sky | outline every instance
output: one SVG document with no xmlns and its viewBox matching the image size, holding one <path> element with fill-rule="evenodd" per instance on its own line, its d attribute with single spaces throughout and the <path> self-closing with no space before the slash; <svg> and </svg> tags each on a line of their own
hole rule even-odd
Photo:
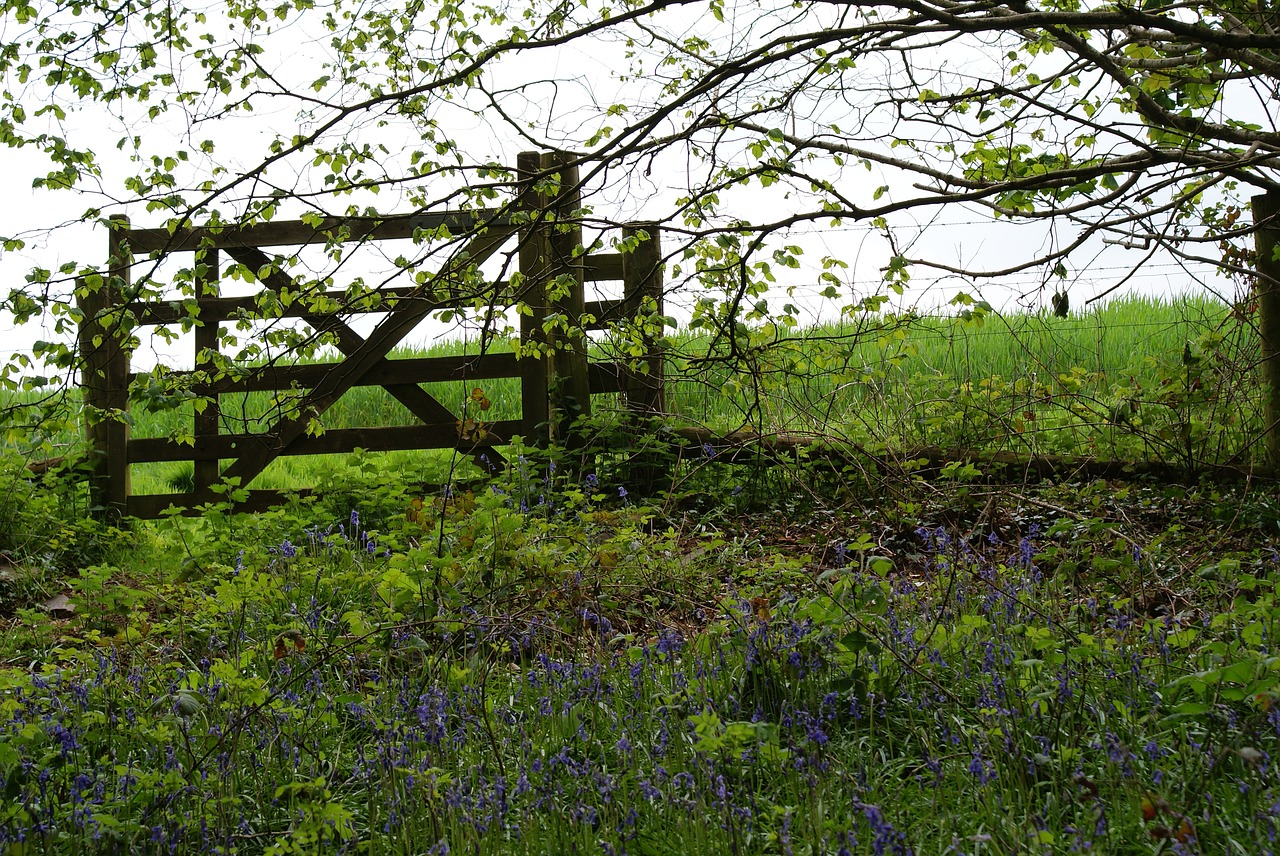
<svg viewBox="0 0 1280 856">
<path fill-rule="evenodd" d="M 11 203 L 0 212 L 0 235 L 22 234 L 33 224 L 69 223 L 45 235 L 37 233 L 25 249 L 0 255 L 0 281 L 8 286 L 22 279 L 33 266 L 56 269 L 59 264 L 97 255 L 105 259 L 108 247 L 105 228 L 75 221 L 87 202 L 78 196 L 32 189 L 29 182 L 41 164 L 21 153 L 5 158 L 12 167 L 0 174 L 0 194 Z M 807 229 L 786 239 L 804 249 L 801 269 L 781 272 L 779 284 L 768 297 L 776 306 L 788 301 L 800 306 L 807 321 L 833 320 L 839 307 L 817 296 L 821 257 L 840 257 L 850 265 L 844 273 L 846 290 L 860 296 L 884 291 L 880 272 L 891 253 L 876 229 L 870 225 L 847 222 L 835 227 Z M 1143 255 L 1140 250 L 1099 246 L 1094 261 L 1066 286 L 1077 309 L 1126 278 L 1125 285 L 1112 296 L 1139 294 L 1170 297 L 1216 291 L 1225 299 L 1232 299 L 1231 284 L 1207 270 L 1191 271 L 1169 259 L 1152 259 L 1134 273 L 1131 266 Z M 963 290 L 1005 312 L 1036 311 L 1046 306 L 1055 285 L 1046 287 L 1042 275 L 1030 272 L 978 285 L 955 276 L 917 277 L 901 297 L 893 296 L 893 306 L 946 313 L 953 297 Z M 934 258 L 961 263 L 980 258 L 996 263 L 1013 255 L 1000 252 L 999 245 L 1009 240 L 1008 229 L 993 229 L 980 211 L 943 211 L 924 238 Z M 154 336 L 146 338 L 132 360 L 136 370 L 145 370 L 161 362 L 173 368 L 191 368 L 194 350 L 189 335 L 171 342 Z M 59 336 L 49 322 L 15 325 L 11 316 L 0 316 L 0 357 L 29 352 L 36 340 L 72 340 L 67 334 Z M 423 344 L 460 335 L 455 325 L 427 321 L 409 340 Z M 686 321 L 695 291 L 669 297 L 667 312 Z M 602 283 L 588 299 L 617 296 L 618 284 Z M 371 278 L 380 267 L 374 252 L 363 269 Z M 1045 236 L 1027 227 L 1025 242 L 1044 242 Z M 375 319 L 370 315 L 354 325 L 367 333 Z M 243 293 L 249 289 L 228 282 L 225 293 Z M 161 225 L 137 217 L 135 227 Z"/>
<path fill-rule="evenodd" d="M 102 138 L 95 150 L 104 164 L 104 181 L 84 194 L 32 189 L 30 182 L 47 168 L 32 150 L 6 150 L 0 177 L 0 193 L 8 203 L 0 212 L 0 237 L 24 236 L 27 247 L 0 255 L 0 285 L 12 289 L 34 267 L 53 269 L 64 262 L 106 257 L 106 233 L 101 227 L 76 222 L 87 206 L 101 207 L 105 214 L 122 208 L 110 201 L 129 165 L 114 141 L 132 129 L 130 124 L 90 110 L 69 117 L 70 130 Z M 571 127 L 575 116 L 594 116 L 600 105 L 627 99 L 637 102 L 651 97 L 642 83 L 618 81 L 619 45 L 606 42 L 571 44 L 551 55 L 521 58 L 499 65 L 486 85 L 520 93 L 506 102 L 518 109 L 513 118 L 539 127 L 555 122 Z M 850 297 L 882 292 L 881 271 L 893 252 L 876 228 L 866 224 L 847 221 L 838 226 L 809 225 L 786 236 L 785 241 L 804 249 L 799 269 L 783 272 L 769 300 L 797 304 L 805 321 L 831 320 L 839 308 L 815 295 L 823 256 L 839 257 L 848 264 L 843 289 Z M 899 224 L 898 237 L 915 253 L 950 263 L 1000 267 L 1032 249 L 1071 237 L 1051 233 L 1043 224 L 994 226 L 985 212 L 959 205 L 934 212 L 920 227 L 920 238 L 909 221 Z M 1077 310 L 1124 280 L 1121 293 L 1170 296 L 1216 290 L 1230 300 L 1232 285 L 1205 269 L 1189 270 L 1167 258 L 1154 257 L 1133 273 L 1142 251 L 1095 242 L 1084 255 L 1087 262 L 1065 282 Z M 978 286 L 959 278 L 918 273 L 895 305 L 943 312 L 956 293 L 966 291 L 1004 311 L 1037 311 L 1046 306 L 1056 285 L 1046 283 L 1043 274 L 1028 272 Z M 599 215 L 628 220 L 668 205 L 687 188 L 678 163 L 668 162 L 640 183 L 636 176 L 587 190 Z M 252 165 L 273 133 L 291 127 L 308 128 L 289 99 L 263 99 L 253 118 L 216 129 L 218 160 L 234 170 Z M 479 116 L 477 103 L 442 107 L 449 132 L 466 150 L 511 161 L 526 144 L 512 128 Z M 293 45 L 278 72 L 288 86 L 304 85 L 325 48 L 302 27 L 284 35 Z M 189 337 L 172 342 L 148 336 L 134 358 L 135 369 L 144 370 L 160 362 L 175 368 L 190 368 L 193 356 Z M 15 326 L 11 317 L 0 316 L 0 357 L 28 352 L 36 341 L 60 338 L 48 323 Z M 167 138 L 176 144 L 206 128 L 192 128 L 175 119 L 144 125 L 148 148 L 161 151 Z M 732 20 L 711 26 L 694 9 L 672 26 L 715 38 L 738 39 L 745 24 Z M 758 190 L 727 195 L 734 214 L 748 220 L 769 215 L 777 200 Z M 413 338 L 421 343 L 459 334 L 452 325 L 426 322 Z M 681 321 L 698 295 L 687 289 L 670 297 L 667 311 Z M 381 248 L 348 269 L 351 274 L 377 275 Z M 135 227 L 160 226 L 160 214 L 134 213 Z M 367 331 L 374 319 L 365 319 L 355 326 Z M 525 88 L 525 81 L 545 81 Z"/>
</svg>

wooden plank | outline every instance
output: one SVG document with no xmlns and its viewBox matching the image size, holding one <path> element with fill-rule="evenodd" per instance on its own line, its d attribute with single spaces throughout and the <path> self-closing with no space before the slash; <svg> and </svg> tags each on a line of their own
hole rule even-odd
<svg viewBox="0 0 1280 856">
<path fill-rule="evenodd" d="M 109 409 L 126 416 L 107 423 L 108 474 L 109 478 L 107 505 L 115 514 L 121 516 L 126 513 L 127 499 L 131 492 L 131 485 L 127 445 L 131 431 L 127 416 L 129 408 L 129 383 L 130 353 L 124 346 L 124 334 L 119 328 L 124 322 L 124 312 L 116 311 L 112 317 L 108 367 Z M 123 296 L 131 291 L 132 265 L 132 252 L 127 240 L 128 219 L 122 215 L 112 215 L 111 222 L 109 262 L 113 303 L 123 303 Z"/>
<path fill-rule="evenodd" d="M 324 299 L 334 301 L 339 307 L 334 314 L 352 314 L 391 311 L 387 303 L 411 300 L 431 304 L 430 309 L 446 308 L 471 304 L 471 298 L 461 297 L 438 300 L 433 297 L 420 295 L 418 285 L 380 288 L 377 293 L 383 299 L 379 306 L 370 308 L 363 306 L 363 298 L 352 305 L 347 303 L 347 291 L 339 288 L 323 292 Z M 199 319 L 204 322 L 252 317 L 261 312 L 257 295 L 210 298 L 198 301 Z M 190 308 L 182 301 L 147 302 L 137 301 L 128 304 L 127 309 L 135 314 L 140 326 L 181 323 L 190 318 Z M 280 307 L 279 315 L 271 318 L 302 318 L 316 314 L 311 308 L 299 302 L 295 302 L 286 307 Z M 494 287 L 501 287 L 505 284 L 499 281 Z"/>
<path fill-rule="evenodd" d="M 84 427 L 90 471 L 90 506 L 106 508 L 108 474 L 106 467 L 108 452 L 106 424 L 102 415 L 108 406 L 107 368 L 108 362 L 108 333 L 103 324 L 103 317 L 109 304 L 109 285 L 92 291 L 82 279 L 77 284 L 77 305 L 82 317 L 78 329 L 78 346 L 81 362 L 80 385 L 85 406 Z"/>
<path fill-rule="evenodd" d="M 589 365 L 589 373 L 590 390 L 592 394 L 616 393 L 627 390 L 631 374 L 624 364 L 615 362 L 594 362 Z"/>
<path fill-rule="evenodd" d="M 420 292 L 416 285 L 379 288 L 376 293 L 381 299 L 380 305 L 371 308 L 361 305 L 366 298 L 347 304 L 348 292 L 342 288 L 323 291 L 323 298 L 340 306 L 334 314 L 389 312 L 388 301 L 416 300 L 430 302 L 432 310 L 472 304 L 470 297 L 439 299 L 428 296 L 409 297 Z M 208 323 L 255 315 L 260 309 L 257 296 L 252 295 L 198 299 L 200 321 Z M 125 308 L 134 314 L 139 326 L 178 324 L 190 319 L 189 305 L 182 301 L 132 301 Z M 584 261 L 584 278 L 588 281 L 614 280 L 622 278 L 621 254 L 589 255 Z M 303 318 L 314 313 L 307 307 L 296 302 L 281 308 L 277 318 Z M 601 312 L 607 312 L 622 301 L 613 300 L 593 302 Z M 510 287 L 506 280 L 498 280 L 491 284 L 497 293 L 506 293 Z"/>
<path fill-rule="evenodd" d="M 203 513 L 200 505 L 208 500 L 200 500 L 196 494 L 188 493 L 175 494 L 142 495 L 129 497 L 128 514 L 139 519 L 154 519 L 160 517 L 170 507 L 181 509 L 181 516 L 189 517 L 198 516 Z M 292 491 L 270 490 L 252 490 L 245 501 L 234 505 L 237 512 L 253 512 L 262 511 L 285 502 L 293 496 L 307 496 L 314 492 L 310 489 L 300 489 Z"/>
<path fill-rule="evenodd" d="M 385 360 L 358 382 L 356 386 L 380 386 L 444 382 L 463 382 L 517 376 L 519 367 L 513 353 L 491 353 L 480 356 L 455 356 Z M 268 391 L 297 387 L 305 389 L 313 387 L 337 367 L 338 363 L 267 366 L 244 378 L 224 378 L 217 381 L 207 390 L 203 387 L 195 388 L 198 395 L 213 392 L 219 394 Z M 193 373 L 180 370 L 171 374 L 179 378 Z"/>
<path fill-rule="evenodd" d="M 312 419 L 321 415 L 341 396 L 384 359 L 391 350 L 429 314 L 431 308 L 412 305 L 387 315 L 368 338 L 363 340 L 348 356 L 347 360 L 327 375 L 307 396 L 300 416 L 283 418 L 273 426 L 264 442 L 250 449 L 223 473 L 224 479 L 238 479 L 241 485 L 247 485 L 277 456 L 305 434 Z M 512 233 L 512 229 L 502 229 L 473 238 L 457 256 L 458 262 L 421 287 L 423 294 L 441 279 L 460 274 L 471 265 L 481 263 L 498 249 Z M 340 342 L 346 338 L 337 319 L 320 319 L 326 327 L 338 333 Z M 390 390 L 395 395 L 396 386 Z"/>
<path fill-rule="evenodd" d="M 624 254 L 616 253 L 598 253 L 587 255 L 582 261 L 582 273 L 585 281 L 601 281 L 620 280 L 624 278 L 623 267 Z"/>
<path fill-rule="evenodd" d="M 411 239 L 424 230 L 435 230 L 443 226 L 456 236 L 483 228 L 507 227 L 511 225 L 510 213 L 504 209 L 481 209 L 474 211 L 455 211 L 376 218 L 326 218 L 317 224 L 309 224 L 299 220 L 270 222 L 244 227 L 209 228 L 203 227 L 180 229 L 174 232 L 161 228 L 131 230 L 127 236 L 135 254 L 166 254 L 179 251 L 191 251 L 204 247 L 218 249 L 256 247 L 299 246 L 328 243 L 345 229 L 343 242 Z"/>
<path fill-rule="evenodd" d="M 346 453 L 359 449 L 375 452 L 394 451 L 410 449 L 455 449 L 471 454 L 490 453 L 492 447 L 510 442 L 511 438 L 522 433 L 522 422 L 518 420 L 504 420 L 491 424 L 488 437 L 478 442 L 460 442 L 455 421 L 447 425 L 413 425 L 332 429 L 319 436 L 304 436 L 277 453 L 279 457 Z M 261 434 L 224 434 L 213 437 L 198 438 L 193 445 L 166 438 L 137 438 L 129 440 L 129 452 L 132 463 L 192 461 L 203 461 L 235 458 L 263 445 L 267 437 Z"/>
<path fill-rule="evenodd" d="M 662 317 L 664 268 L 658 224 L 634 223 L 623 227 L 623 237 L 628 243 L 635 241 L 632 251 L 623 256 L 624 305 L 621 313 L 626 323 L 647 325 L 638 332 L 645 357 L 636 370 L 627 371 L 623 390 L 631 421 L 638 432 L 652 435 L 656 418 L 665 413 L 664 355 L 657 339 L 647 328 L 653 324 L 653 315 Z M 629 481 L 639 494 L 651 494 L 670 485 L 670 473 L 656 449 L 639 453 L 632 459 Z"/>
<path fill-rule="evenodd" d="M 587 315 L 593 316 L 596 320 L 583 326 L 589 331 L 598 330 L 606 330 L 624 318 L 625 301 L 621 299 L 615 300 L 585 301 L 584 310 Z"/>
</svg>

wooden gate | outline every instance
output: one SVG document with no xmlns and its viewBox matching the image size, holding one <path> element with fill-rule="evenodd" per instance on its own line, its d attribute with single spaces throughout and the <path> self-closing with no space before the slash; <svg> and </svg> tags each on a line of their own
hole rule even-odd
<svg viewBox="0 0 1280 856">
<path fill-rule="evenodd" d="M 630 409 L 646 414 L 663 410 L 662 356 L 648 340 L 647 372 L 633 372 L 620 363 L 588 363 L 585 330 L 603 328 L 646 311 L 662 312 L 662 262 L 657 227 L 635 224 L 623 228 L 632 252 L 581 254 L 581 228 L 574 224 L 580 204 L 577 167 L 561 155 L 524 153 L 517 162 L 522 181 L 520 196 L 505 208 L 382 218 L 270 222 L 245 228 L 134 229 L 124 217 L 111 218 L 108 276 L 101 282 L 80 284 L 80 335 L 94 506 L 116 516 L 155 517 L 171 505 L 189 510 L 222 497 L 216 488 L 227 481 L 246 486 L 279 456 L 449 447 L 503 466 L 499 447 L 518 434 L 528 442 L 562 439 L 572 415 L 589 414 L 591 393 L 624 392 Z M 212 369 L 222 322 L 260 311 L 260 296 L 222 297 L 217 285 L 223 255 L 239 264 L 279 298 L 271 317 L 296 318 L 332 339 L 344 358 L 338 364 L 266 366 L 239 377 L 216 377 L 192 390 L 210 402 L 194 419 L 190 444 L 169 438 L 131 438 L 128 418 L 131 381 L 128 344 L 135 328 L 195 321 L 196 372 Z M 381 289 L 352 303 L 344 290 L 301 301 L 294 280 L 274 266 L 262 248 L 420 237 L 439 232 L 469 236 L 464 249 L 426 283 Z M 432 312 L 469 303 L 475 295 L 463 293 L 462 279 L 511 240 L 518 240 L 520 281 L 489 284 L 495 307 L 523 303 L 529 311 L 521 316 L 522 359 L 511 353 L 391 360 L 389 353 Z M 459 429 L 458 416 L 419 386 L 427 382 L 480 380 L 501 377 L 521 378 L 521 417 L 488 425 L 483 438 Z M 332 429 L 313 437 L 307 428 L 351 388 L 380 385 L 419 420 L 414 426 Z M 177 302 L 129 301 L 134 257 L 156 257 L 183 251 L 195 254 L 195 298 Z M 230 393 L 303 389 L 300 406 L 277 419 L 266 432 L 222 434 L 219 397 Z M 186 493 L 133 496 L 128 469 L 134 463 L 192 461 L 195 489 Z M 623 280 L 623 299 L 589 303 L 584 300 L 585 281 Z M 367 311 L 384 314 L 370 336 L 362 336 L 342 318 Z M 248 511 L 282 501 L 280 492 L 255 490 L 238 506 Z M 536 181 L 558 175 L 559 193 L 542 193 Z M 575 326 L 585 316 L 595 321 Z"/>
</svg>

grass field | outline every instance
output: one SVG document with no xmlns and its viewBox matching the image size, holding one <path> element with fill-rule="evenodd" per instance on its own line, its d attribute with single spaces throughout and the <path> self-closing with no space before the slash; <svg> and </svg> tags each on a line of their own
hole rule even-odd
<svg viewBox="0 0 1280 856">
<path fill-rule="evenodd" d="M 760 350 L 754 380 L 732 364 L 672 383 L 671 408 L 682 416 L 718 427 L 759 426 L 767 430 L 834 434 L 874 446 L 928 443 L 986 448 L 1003 446 L 1060 451 L 1078 443 L 1082 451 L 1095 451 L 1100 439 L 1114 443 L 1116 432 L 1097 422 L 1119 402 L 1151 403 L 1157 422 L 1164 392 L 1179 381 L 1185 347 L 1193 349 L 1201 371 L 1214 371 L 1217 392 L 1224 395 L 1249 386 L 1257 349 L 1256 335 L 1220 302 L 1204 299 L 1158 300 L 1128 297 L 1064 319 L 1045 314 L 882 318 L 862 326 L 824 327 L 759 338 L 771 348 Z M 696 352 L 704 342 L 681 342 L 674 350 Z M 1130 444 L 1130 455 L 1145 458 L 1141 445 Z M 1232 399 L 1232 408 L 1250 410 L 1250 403 Z"/>
<path fill-rule="evenodd" d="M 667 404 L 674 422 L 729 430 L 743 428 L 838 437 L 876 448 L 932 445 L 1214 462 L 1237 458 L 1257 429 L 1259 397 L 1255 387 L 1256 335 L 1222 303 L 1208 299 L 1159 300 L 1128 297 L 1064 319 L 1041 313 L 960 317 L 873 316 L 854 324 L 797 330 L 758 329 L 737 359 L 718 359 L 707 336 L 678 333 L 670 337 Z M 413 424 L 413 416 L 380 388 L 359 387 L 346 394 L 322 419 L 326 428 Z M 262 430 L 279 405 L 266 393 L 222 397 L 223 432 Z M 330 458 L 277 460 L 253 486 L 284 489 L 311 484 L 337 464 Z M 190 404 L 152 413 L 135 404 L 133 437 L 162 437 L 189 428 L 193 413 Z M 135 493 L 164 493 L 189 475 L 190 464 L 153 464 L 134 468 Z M 519 418 L 519 381 L 506 378 L 483 382 L 494 420 Z M 396 462 L 411 470 L 438 475 L 450 466 L 443 453 L 396 453 Z M 445 406 L 459 411 L 473 385 L 460 383 L 426 385 Z M 403 358 L 458 354 L 458 343 L 396 353 Z M 63 448 L 76 438 L 64 430 L 44 439 Z M 607 338 L 592 346 L 597 359 L 611 357 Z M 595 405 L 608 408 L 607 396 Z"/>
</svg>

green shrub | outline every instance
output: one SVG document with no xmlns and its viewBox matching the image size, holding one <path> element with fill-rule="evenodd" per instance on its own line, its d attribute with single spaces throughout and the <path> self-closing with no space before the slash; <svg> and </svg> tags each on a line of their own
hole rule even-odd
<svg viewBox="0 0 1280 856">
<path fill-rule="evenodd" d="M 0 550 L 18 561 L 60 571 L 71 571 L 109 560 L 122 554 L 135 542 L 130 532 L 101 522 L 91 515 L 86 483 L 78 477 L 74 464 L 37 476 L 30 471 L 22 458 L 11 454 L 0 456 Z"/>
</svg>

